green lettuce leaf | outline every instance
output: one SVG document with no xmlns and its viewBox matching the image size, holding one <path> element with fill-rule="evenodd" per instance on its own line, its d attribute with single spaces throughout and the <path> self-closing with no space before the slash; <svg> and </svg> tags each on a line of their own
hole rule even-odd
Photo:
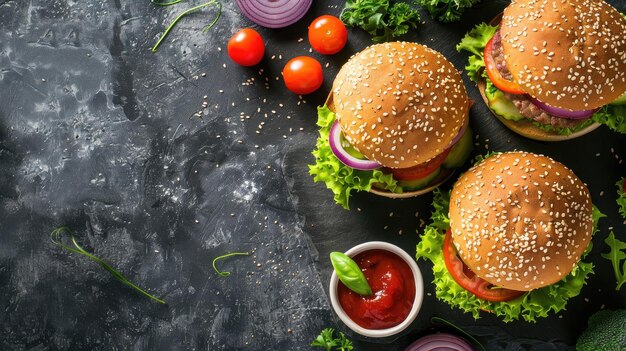
<svg viewBox="0 0 626 351">
<path fill-rule="evenodd" d="M 612 130 L 626 135 L 626 105 L 605 105 L 598 110 L 590 119 L 598 123 L 605 125 Z"/>
<path fill-rule="evenodd" d="M 616 184 L 618 197 L 616 201 L 619 207 L 619 212 L 623 218 L 624 219 L 626 220 L 626 191 L 625 187 L 626 183 L 626 179 L 622 177 Z"/>
<path fill-rule="evenodd" d="M 372 36 L 372 40 L 377 43 L 389 41 L 407 33 L 410 28 L 416 28 L 420 20 L 419 12 L 408 3 L 385 0 L 347 0 L 345 6 L 340 15 L 341 21 L 345 24 L 352 27 L 359 27 L 366 31 Z"/>
<path fill-rule="evenodd" d="M 484 49 L 489 40 L 494 36 L 498 29 L 498 27 L 489 25 L 485 23 L 477 24 L 470 32 L 469 31 L 457 46 L 456 49 L 459 53 L 463 50 L 467 51 L 473 54 L 468 59 L 468 64 L 464 67 L 471 81 L 477 82 L 487 76 L 484 70 L 485 66 L 483 55 Z"/>
<path fill-rule="evenodd" d="M 474 295 L 457 284 L 446 268 L 443 256 L 442 249 L 445 233 L 449 226 L 448 210 L 450 193 L 435 189 L 433 203 L 435 209 L 431 217 L 432 223 L 426 226 L 416 250 L 416 258 L 430 260 L 433 264 L 434 282 L 437 298 L 472 315 L 477 320 L 480 316 L 480 310 L 488 311 L 508 322 L 522 318 L 529 322 L 536 322 L 537 318 L 546 317 L 551 312 L 557 312 L 564 309 L 569 298 L 579 295 L 581 289 L 588 275 L 593 273 L 593 264 L 581 260 L 571 273 L 555 284 L 531 291 L 513 300 L 506 302 L 492 302 L 479 299 Z M 594 228 L 597 228 L 597 222 L 601 214 L 594 206 Z M 583 259 L 590 250 L 590 246 L 582 257 Z"/>
<path fill-rule="evenodd" d="M 329 189 L 334 193 L 334 198 L 335 202 L 344 208 L 349 210 L 349 199 L 352 191 L 369 191 L 374 183 L 378 187 L 396 193 L 402 193 L 403 189 L 392 176 L 391 174 L 385 174 L 380 170 L 366 171 L 356 170 L 345 165 L 335 156 L 330 147 L 329 142 L 330 129 L 335 119 L 335 114 L 331 111 L 326 106 L 318 107 L 318 119 L 317 124 L 320 128 L 315 150 L 311 153 L 315 156 L 315 165 L 309 165 L 309 172 L 314 178 L 314 182 L 324 182 Z"/>
</svg>

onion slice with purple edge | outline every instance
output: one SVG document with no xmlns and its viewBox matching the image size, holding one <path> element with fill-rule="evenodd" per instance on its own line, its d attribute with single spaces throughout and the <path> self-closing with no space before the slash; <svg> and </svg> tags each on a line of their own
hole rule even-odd
<svg viewBox="0 0 626 351">
<path fill-rule="evenodd" d="M 467 130 L 469 123 L 469 115 L 468 117 L 458 133 L 455 137 L 450 143 L 446 149 L 453 147 L 456 143 L 460 140 Z"/>
<path fill-rule="evenodd" d="M 438 350 L 461 351 L 474 351 L 471 345 L 461 338 L 451 334 L 440 333 L 425 336 L 417 340 L 407 347 L 404 351 L 425 351 Z"/>
<path fill-rule="evenodd" d="M 544 103 L 529 95 L 527 95 L 528 99 L 535 105 L 539 108 L 543 110 L 547 113 L 553 116 L 563 118 L 576 120 L 585 119 L 590 117 L 599 109 L 585 110 L 571 110 L 560 108 L 550 106 Z"/>
<path fill-rule="evenodd" d="M 271 28 L 283 28 L 296 22 L 304 16 L 312 4 L 312 0 L 235 0 L 242 13 L 253 22 L 264 27 Z"/>
<path fill-rule="evenodd" d="M 336 120 L 332 126 L 330 131 L 329 140 L 329 144 L 332 151 L 339 160 L 347 166 L 359 170 L 375 170 L 383 166 L 377 162 L 369 160 L 365 160 L 359 159 L 349 154 L 343 147 L 341 141 L 341 129 L 339 124 Z"/>
</svg>

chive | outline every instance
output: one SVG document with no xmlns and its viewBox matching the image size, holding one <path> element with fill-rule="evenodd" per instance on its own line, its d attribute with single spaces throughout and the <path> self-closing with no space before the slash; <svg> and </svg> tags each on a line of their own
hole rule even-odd
<svg viewBox="0 0 626 351">
<path fill-rule="evenodd" d="M 220 271 L 216 266 L 216 262 L 221 259 L 227 258 L 232 256 L 243 255 L 247 256 L 251 254 L 247 252 L 233 252 L 223 255 L 219 256 L 214 259 L 212 263 L 213 269 L 220 275 L 225 277 L 230 275 L 231 273 L 232 272 L 224 271 Z"/>
<path fill-rule="evenodd" d="M 210 25 L 206 26 L 202 31 L 205 32 L 212 28 L 220 17 L 221 16 L 222 8 L 221 3 L 218 2 L 218 0 L 212 0 L 205 3 L 191 8 L 183 12 L 175 18 L 173 22 L 167 27 L 165 31 L 158 40 L 156 44 L 151 48 L 152 52 L 156 52 L 158 48 L 161 43 L 180 19 L 190 13 L 210 5 L 216 5 L 218 9 L 218 12 L 215 18 Z"/>
<path fill-rule="evenodd" d="M 72 230 L 65 226 L 54 229 L 51 233 L 50 236 L 53 243 L 69 251 L 80 254 L 94 261 L 100 265 L 118 280 L 122 283 L 134 289 L 141 294 L 161 304 L 166 304 L 166 302 L 148 293 L 134 284 L 121 274 L 110 266 L 100 258 L 84 250 L 77 242 Z M 64 245 L 61 241 L 61 234 L 65 233 L 68 234 L 71 242 L 75 248 Z"/>
<path fill-rule="evenodd" d="M 455 329 L 460 332 L 467 337 L 474 343 L 478 345 L 484 351 L 486 351 L 483 345 L 474 337 L 473 336 L 454 324 L 442 318 L 438 317 L 431 317 L 431 322 L 439 322 L 447 325 Z"/>
<path fill-rule="evenodd" d="M 163 2 L 159 1 L 151 0 L 151 3 L 158 6 L 168 6 L 176 4 L 182 2 L 182 0 L 175 0 L 167 2 Z"/>
</svg>

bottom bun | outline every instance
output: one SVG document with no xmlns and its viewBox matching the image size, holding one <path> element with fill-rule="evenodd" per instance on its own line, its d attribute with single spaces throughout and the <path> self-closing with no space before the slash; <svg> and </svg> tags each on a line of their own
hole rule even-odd
<svg viewBox="0 0 626 351">
<path fill-rule="evenodd" d="M 528 119 L 517 121 L 508 120 L 499 115 L 490 108 L 491 111 L 503 124 L 516 133 L 522 136 L 535 140 L 553 142 L 573 139 L 584 135 L 600 127 L 600 123 L 594 123 L 583 129 L 568 135 L 562 135 L 555 133 L 551 133 L 537 127 Z M 489 108 L 489 103 L 485 93 L 485 89 L 486 85 L 484 81 L 478 81 L 477 86 L 485 103 Z"/>
<path fill-rule="evenodd" d="M 389 198 L 396 199 L 409 198 L 418 196 L 426 194 L 431 192 L 440 185 L 449 179 L 454 173 L 456 169 L 442 169 L 441 173 L 434 181 L 433 179 L 433 184 L 425 188 L 401 193 L 394 193 L 387 190 L 381 189 L 376 187 L 376 184 L 373 185 L 369 192 L 377 195 Z"/>
</svg>

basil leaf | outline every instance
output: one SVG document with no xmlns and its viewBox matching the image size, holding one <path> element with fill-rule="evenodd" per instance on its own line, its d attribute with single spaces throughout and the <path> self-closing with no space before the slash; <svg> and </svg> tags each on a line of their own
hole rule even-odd
<svg viewBox="0 0 626 351">
<path fill-rule="evenodd" d="M 357 263 L 348 256 L 339 252 L 331 252 L 330 259 L 336 273 L 340 281 L 351 290 L 361 295 L 368 296 L 373 294 L 369 285 L 363 273 Z"/>
</svg>

